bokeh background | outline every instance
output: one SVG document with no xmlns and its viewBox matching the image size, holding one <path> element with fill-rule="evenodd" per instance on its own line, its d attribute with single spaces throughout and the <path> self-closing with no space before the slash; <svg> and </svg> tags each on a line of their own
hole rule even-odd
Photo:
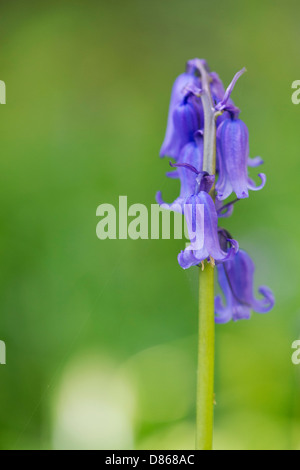
<svg viewBox="0 0 300 470">
<path fill-rule="evenodd" d="M 300 336 L 299 277 L 299 146 L 300 108 L 291 103 L 291 83 L 300 77 L 299 40 L 299 2 L 263 1 L 146 0 L 17 1 L 1 2 L 0 31 L 1 79 L 7 83 L 7 104 L 1 107 L 0 174 L 1 219 L 0 242 L 0 338 L 7 343 L 7 365 L 0 367 L 0 448 L 10 449 L 194 449 L 196 355 L 197 351 L 197 268 L 185 272 L 177 265 L 177 254 L 182 248 L 181 240 L 98 240 L 96 236 L 96 207 L 103 202 L 117 205 L 119 195 L 128 195 L 128 204 L 143 203 L 150 207 L 159 188 L 169 201 L 178 193 L 178 182 L 165 179 L 168 162 L 157 157 L 165 130 L 171 85 L 189 58 L 204 57 L 227 85 L 236 71 L 246 66 L 248 71 L 235 88 L 233 98 L 249 128 L 251 156 L 261 155 L 265 160 L 267 187 L 236 207 L 234 217 L 226 225 L 257 263 L 256 285 L 267 284 L 276 292 L 276 308 L 265 317 L 254 313 L 251 321 L 217 326 L 215 436 L 215 449 L 300 449 L 300 367 L 291 364 L 292 344 Z"/>
</svg>

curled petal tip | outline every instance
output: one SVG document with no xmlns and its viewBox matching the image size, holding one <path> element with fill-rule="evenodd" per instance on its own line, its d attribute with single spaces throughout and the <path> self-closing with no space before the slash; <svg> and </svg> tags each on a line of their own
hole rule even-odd
<svg viewBox="0 0 300 470">
<path fill-rule="evenodd" d="M 194 256 L 193 252 L 190 250 L 183 250 L 185 251 L 181 251 L 178 255 L 178 262 L 182 269 L 187 269 L 198 264 L 200 262 Z"/>
<path fill-rule="evenodd" d="M 258 175 L 260 178 L 262 182 L 260 185 L 256 186 L 255 182 L 250 178 L 248 178 L 248 188 L 251 190 L 256 191 L 260 190 L 264 187 L 266 183 L 266 179 L 267 179 L 265 174 L 263 173 L 259 173 Z"/>
<path fill-rule="evenodd" d="M 259 293 L 263 296 L 263 300 L 255 300 L 254 307 L 258 313 L 267 313 L 274 307 L 275 303 L 275 299 L 274 295 L 272 291 L 269 287 L 265 286 L 261 286 L 258 290 Z"/>
</svg>

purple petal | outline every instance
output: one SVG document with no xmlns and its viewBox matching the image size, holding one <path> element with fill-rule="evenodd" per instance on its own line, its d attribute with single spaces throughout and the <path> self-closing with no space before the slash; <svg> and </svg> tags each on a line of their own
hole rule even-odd
<svg viewBox="0 0 300 470">
<path fill-rule="evenodd" d="M 177 171 L 173 171 L 171 172 L 167 172 L 166 175 L 168 178 L 174 179 L 178 179 L 179 177 L 179 173 Z"/>
<path fill-rule="evenodd" d="M 178 162 L 185 165 L 190 165 L 197 170 L 197 174 L 201 171 L 203 163 L 203 138 L 200 136 L 198 136 L 196 141 L 193 141 L 187 144 L 182 150 L 179 157 Z M 181 186 L 180 193 L 180 197 L 186 198 L 195 193 L 196 185 L 196 181 L 197 175 L 185 167 L 178 167 L 177 171 L 180 179 Z"/>
<path fill-rule="evenodd" d="M 251 316 L 251 310 L 248 306 L 237 304 L 235 304 L 233 310 L 233 321 L 244 320 L 249 320 Z"/>
<path fill-rule="evenodd" d="M 258 157 L 250 158 L 249 156 L 248 161 L 248 166 L 251 167 L 257 167 L 263 164 L 264 162 L 264 161 L 261 157 L 257 156 Z"/>
<path fill-rule="evenodd" d="M 268 313 L 274 306 L 275 302 L 275 298 L 273 292 L 269 288 L 265 286 L 261 286 L 258 290 L 259 292 L 264 298 L 260 300 L 258 300 L 253 297 L 251 306 L 253 310 L 259 313 Z"/>
<path fill-rule="evenodd" d="M 232 280 L 229 276 L 226 267 L 231 263 L 235 263 L 232 261 L 217 265 L 218 275 L 218 280 L 226 301 L 226 305 L 224 305 L 220 296 L 217 296 L 215 300 L 215 323 L 226 323 L 231 320 L 236 321 L 243 319 L 249 319 L 250 317 L 251 311 L 248 305 L 238 302 L 232 290 Z"/>
<path fill-rule="evenodd" d="M 230 113 L 226 111 L 224 111 L 221 115 L 217 117 L 216 123 L 217 129 L 222 123 L 223 122 L 228 119 L 232 119 L 232 117 Z M 238 118 L 238 114 L 233 117 Z"/>
<path fill-rule="evenodd" d="M 197 221 L 197 229 L 204 229 L 204 247 L 200 250 L 194 250 L 195 257 L 198 261 L 198 263 L 210 256 L 217 261 L 224 261 L 232 258 L 238 250 L 238 243 L 232 240 L 231 247 L 228 252 L 223 251 L 220 245 L 218 233 L 218 217 L 214 203 L 210 195 L 205 192 L 200 192 L 197 196 L 193 196 L 196 204 L 203 205 L 204 215 L 204 221 Z M 193 221 L 188 217 L 187 221 L 188 229 L 190 226 L 190 230 L 192 233 L 192 225 Z M 186 204 L 190 204 L 191 198 L 187 198 Z"/>
<path fill-rule="evenodd" d="M 217 133 L 217 145 L 219 174 L 219 178 L 216 185 L 217 197 L 220 201 L 226 199 L 234 191 L 238 199 L 242 199 L 248 197 L 248 185 L 247 164 L 249 152 L 248 131 L 247 127 L 240 119 L 227 119 L 219 127 Z"/>
<path fill-rule="evenodd" d="M 186 86 L 191 85 L 195 82 L 193 75 L 185 73 L 178 76 L 174 83 L 171 95 L 168 118 L 166 133 L 165 138 L 163 144 L 161 148 L 160 155 L 162 157 L 169 154 L 169 150 L 172 146 L 172 140 L 174 132 L 173 115 L 174 110 L 179 103 L 181 103 L 184 98 L 185 94 L 185 90 Z"/>
<path fill-rule="evenodd" d="M 188 87 L 200 85 L 199 78 L 186 73 L 179 76 L 176 80 L 173 87 L 170 104 L 166 134 L 160 153 L 160 157 L 168 156 L 177 160 L 182 147 L 191 140 L 192 140 L 194 132 L 201 128 L 203 123 L 203 113 L 201 99 L 191 95 L 187 90 Z"/>
<path fill-rule="evenodd" d="M 271 310 L 274 305 L 274 297 L 272 291 L 266 287 L 262 287 L 258 290 L 263 296 L 264 298 L 260 300 L 255 299 L 253 292 L 255 266 L 249 255 L 244 251 L 240 250 L 234 258 L 233 260 L 224 264 L 224 270 L 225 270 L 235 304 L 244 309 L 246 308 L 251 309 L 259 313 L 265 313 Z"/>
<path fill-rule="evenodd" d="M 183 206 L 185 201 L 186 200 L 179 197 L 172 203 L 171 204 L 167 203 L 163 200 L 161 191 L 158 191 L 155 198 L 158 205 L 159 204 L 164 209 L 180 213 L 183 213 Z"/>
<path fill-rule="evenodd" d="M 258 289 L 263 298 L 259 300 L 255 299 L 253 292 L 253 283 L 255 267 L 253 262 L 247 253 L 243 251 L 239 251 L 239 253 L 230 261 L 217 265 L 219 283 L 225 298 L 226 304 L 223 303 L 220 296 L 216 297 L 215 302 L 215 319 L 216 323 L 225 323 L 231 319 L 235 321 L 243 319 L 249 319 L 251 314 L 251 309 L 259 313 L 266 313 L 271 310 L 274 305 L 274 296 L 271 290 L 267 287 L 263 286 Z"/>
<path fill-rule="evenodd" d="M 200 261 L 196 258 L 193 251 L 185 249 L 185 250 L 180 252 L 178 256 L 178 262 L 180 266 L 184 269 L 187 269 L 193 266 L 194 266 L 198 265 Z"/>
<path fill-rule="evenodd" d="M 226 275 L 223 264 L 219 264 L 221 265 L 217 265 L 218 278 L 219 284 L 226 300 L 226 304 L 223 303 L 221 296 L 217 296 L 215 299 L 215 322 L 221 324 L 229 322 L 232 318 L 232 296 L 231 292 Z"/>
<path fill-rule="evenodd" d="M 220 324 L 224 324 L 229 322 L 232 318 L 232 311 L 228 306 L 224 306 L 221 296 L 217 296 L 215 299 L 215 323 Z"/>
</svg>

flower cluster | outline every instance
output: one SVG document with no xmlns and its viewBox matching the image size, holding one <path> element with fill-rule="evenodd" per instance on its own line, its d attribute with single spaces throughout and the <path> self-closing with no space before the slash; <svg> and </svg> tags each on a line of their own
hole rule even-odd
<svg viewBox="0 0 300 470">
<path fill-rule="evenodd" d="M 239 71 L 226 90 L 218 75 L 210 71 L 205 60 L 195 59 L 187 62 L 186 71 L 176 79 L 172 91 L 166 133 L 160 153 L 161 157 L 172 157 L 176 162 L 169 164 L 176 169 L 166 174 L 170 178 L 180 179 L 180 195 L 172 204 L 166 204 L 163 200 L 161 192 L 157 192 L 156 201 L 166 208 L 182 212 L 185 217 L 189 234 L 202 230 L 201 246 L 190 245 L 178 255 L 178 262 L 183 269 L 200 264 L 204 270 L 205 263 L 216 264 L 219 282 L 225 298 L 225 304 L 219 295 L 215 300 L 215 319 L 217 323 L 225 323 L 231 320 L 248 319 L 252 310 L 261 313 L 267 313 L 274 305 L 274 297 L 270 289 L 264 286 L 258 289 L 262 297 L 259 301 L 254 297 L 253 290 L 254 264 L 247 253 L 239 249 L 238 242 L 224 229 L 219 226 L 219 220 L 225 217 L 230 217 L 233 211 L 234 203 L 249 196 L 249 190 L 256 191 L 264 187 L 266 180 L 264 173 L 259 173 L 261 183 L 258 187 L 248 175 L 248 168 L 261 166 L 263 162 L 260 157 L 249 159 L 249 139 L 247 125 L 239 118 L 240 112 L 231 99 L 231 94 L 236 82 L 246 69 Z M 215 171 L 209 173 L 204 166 L 205 152 L 205 137 L 207 129 L 203 96 L 203 71 L 208 79 L 210 107 L 214 117 L 213 125 L 215 154 Z M 235 199 L 229 202 L 224 201 L 235 193 Z M 201 204 L 203 211 L 196 211 Z"/>
</svg>

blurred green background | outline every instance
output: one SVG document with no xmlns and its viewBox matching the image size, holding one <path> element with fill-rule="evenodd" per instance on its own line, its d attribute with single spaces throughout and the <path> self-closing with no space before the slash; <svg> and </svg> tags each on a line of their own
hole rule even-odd
<svg viewBox="0 0 300 470">
<path fill-rule="evenodd" d="M 5 449 L 194 449 L 196 347 L 197 343 L 197 268 L 183 272 L 177 264 L 177 255 L 184 245 L 180 240 L 99 241 L 96 236 L 96 207 L 102 203 L 117 204 L 119 195 L 128 195 L 128 204 L 143 203 L 150 207 L 159 188 L 170 202 L 178 193 L 178 182 L 164 178 L 169 162 L 157 158 L 165 130 L 171 85 L 189 58 L 204 57 L 227 85 L 236 71 L 246 66 L 248 71 L 235 88 L 233 98 L 249 128 L 251 156 L 261 155 L 266 161 L 267 187 L 236 207 L 234 217 L 225 224 L 257 263 L 256 284 L 267 284 L 276 292 L 276 308 L 265 317 L 254 313 L 251 320 L 217 327 L 215 449 L 300 449 L 300 368 L 291 363 L 291 344 L 300 336 L 299 277 L 299 146 L 300 108 L 291 103 L 291 83 L 300 77 L 299 40 L 300 2 L 213 0 L 52 1 L 30 1 L 1 2 L 0 32 L 1 79 L 7 83 L 7 104 L 1 107 L 1 146 L 0 189 L 1 202 L 0 259 L 0 339 L 7 343 L 7 365 L 0 367 L 0 448 Z"/>
</svg>

